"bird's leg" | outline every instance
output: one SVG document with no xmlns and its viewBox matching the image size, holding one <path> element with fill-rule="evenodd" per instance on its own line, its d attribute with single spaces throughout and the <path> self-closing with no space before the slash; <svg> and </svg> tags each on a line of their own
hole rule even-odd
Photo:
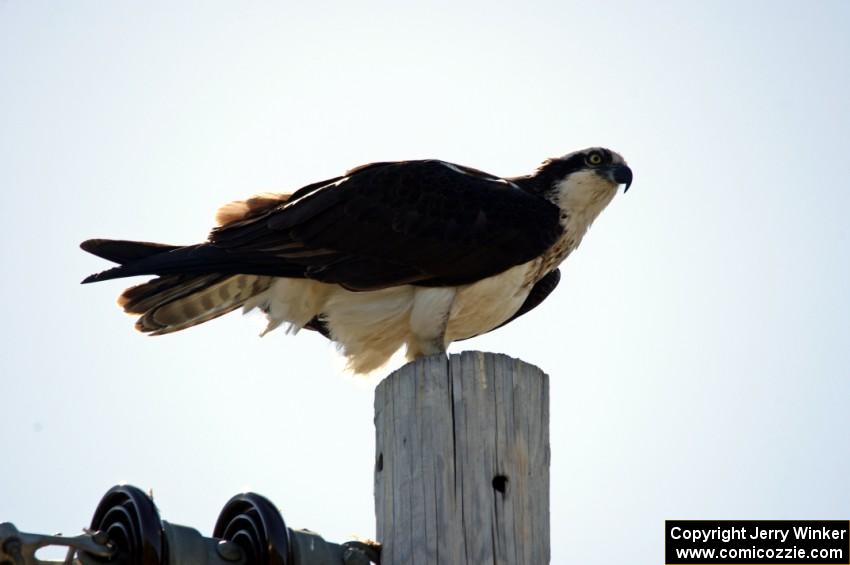
<svg viewBox="0 0 850 565">
<path fill-rule="evenodd" d="M 447 346 L 444 342 L 444 336 L 439 336 L 429 340 L 418 339 L 418 336 L 413 336 L 413 340 L 408 343 L 408 349 L 407 356 L 410 361 L 419 357 L 433 355 L 441 353 L 446 354 Z"/>
<path fill-rule="evenodd" d="M 441 287 L 437 288 L 416 288 L 410 318 L 410 333 L 407 343 L 407 359 L 412 360 L 419 357 L 441 353 L 445 355 L 447 347 L 445 336 L 452 306 L 456 292 L 454 288 Z"/>
<path fill-rule="evenodd" d="M 444 340 L 444 333 L 440 336 L 430 339 L 424 339 L 412 334 L 407 343 L 406 357 L 408 361 L 412 361 L 418 358 L 438 354 L 446 355 L 447 345 Z"/>
</svg>

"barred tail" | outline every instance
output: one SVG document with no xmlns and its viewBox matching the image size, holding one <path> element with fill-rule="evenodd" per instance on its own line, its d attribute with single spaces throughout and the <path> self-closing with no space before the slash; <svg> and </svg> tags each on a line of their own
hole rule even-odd
<svg viewBox="0 0 850 565">
<path fill-rule="evenodd" d="M 181 330 L 208 321 L 242 306 L 250 299 L 268 289 L 273 277 L 254 275 L 210 274 L 206 275 L 167 275 L 127 289 L 119 296 L 118 303 L 127 313 L 140 315 L 135 326 L 137 330 L 154 335 L 161 335 Z"/>
</svg>

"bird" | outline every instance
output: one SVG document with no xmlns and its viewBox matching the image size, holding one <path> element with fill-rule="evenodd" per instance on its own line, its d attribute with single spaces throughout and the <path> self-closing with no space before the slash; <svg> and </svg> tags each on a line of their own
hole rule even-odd
<svg viewBox="0 0 850 565">
<path fill-rule="evenodd" d="M 577 248 L 592 223 L 623 185 L 631 187 L 633 173 L 620 154 L 598 146 L 545 160 L 529 175 L 504 178 L 438 159 L 375 162 L 350 169 L 343 175 L 304 186 L 290 193 L 263 193 L 222 206 L 216 213 L 216 223 L 203 243 L 185 246 L 127 240 L 91 239 L 81 243 L 81 249 L 118 265 L 83 279 L 84 283 L 143 275 L 155 277 L 125 290 L 117 300 L 126 313 L 138 316 L 135 329 L 150 335 L 162 335 L 193 327 L 237 309 L 262 311 L 269 322 L 261 336 L 284 324 L 290 334 L 303 329 L 314 330 L 336 343 L 353 373 L 368 373 L 384 365 L 394 353 L 405 346 L 408 361 L 427 355 L 445 354 L 449 344 L 497 329 L 534 309 L 554 290 L 560 279 L 559 264 Z"/>
</svg>

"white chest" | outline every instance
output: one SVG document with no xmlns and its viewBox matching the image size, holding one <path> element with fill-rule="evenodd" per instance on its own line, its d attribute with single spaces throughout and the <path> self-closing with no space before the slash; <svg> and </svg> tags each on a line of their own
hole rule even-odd
<svg viewBox="0 0 850 565">
<path fill-rule="evenodd" d="M 616 193 L 617 185 L 591 171 L 583 171 L 572 175 L 566 180 L 556 186 L 556 199 L 561 212 L 560 221 L 564 231 L 561 237 L 544 254 L 540 259 L 536 269 L 531 273 L 531 280 L 527 281 L 532 284 L 559 266 L 573 250 L 577 248 L 592 223 L 601 212 L 611 201 Z"/>
</svg>

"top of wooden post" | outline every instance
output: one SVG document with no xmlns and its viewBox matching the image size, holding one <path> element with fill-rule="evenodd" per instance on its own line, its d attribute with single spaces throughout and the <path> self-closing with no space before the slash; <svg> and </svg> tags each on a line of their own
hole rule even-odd
<svg viewBox="0 0 850 565">
<path fill-rule="evenodd" d="M 539 368 L 505 355 L 479 352 L 465 352 L 458 355 L 426 357 L 407 364 L 384 379 L 375 390 L 376 447 L 375 490 L 378 541 L 383 544 L 382 561 L 386 565 L 415 563 L 453 565 L 489 563 L 540 565 L 549 562 L 549 424 L 548 377 Z"/>
</svg>

